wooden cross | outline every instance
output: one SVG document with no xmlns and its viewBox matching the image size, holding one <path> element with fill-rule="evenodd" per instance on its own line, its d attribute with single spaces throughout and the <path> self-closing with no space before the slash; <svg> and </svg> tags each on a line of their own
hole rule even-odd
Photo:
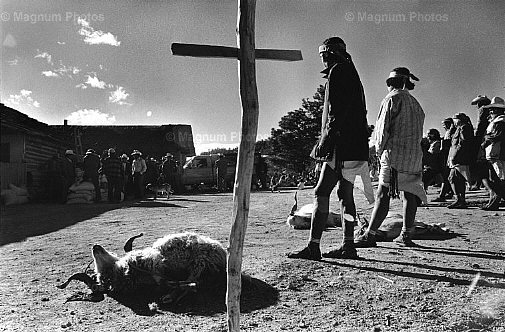
<svg viewBox="0 0 505 332">
<path fill-rule="evenodd" d="M 255 59 L 262 59 L 292 61 L 302 60 L 301 50 L 291 50 L 255 49 L 255 10 L 256 0 L 238 0 L 237 44 L 239 48 L 219 46 L 172 43 L 172 51 L 173 55 L 200 57 L 207 57 L 234 58 L 239 60 L 239 87 L 242 110 L 242 125 L 241 136 L 238 153 L 233 198 L 232 226 L 230 236 L 228 252 L 227 269 L 228 278 L 226 299 L 227 309 L 228 331 L 233 332 L 239 332 L 242 256 L 249 209 L 251 180 L 253 171 L 255 145 L 257 133 L 259 111 L 255 67 Z"/>
</svg>

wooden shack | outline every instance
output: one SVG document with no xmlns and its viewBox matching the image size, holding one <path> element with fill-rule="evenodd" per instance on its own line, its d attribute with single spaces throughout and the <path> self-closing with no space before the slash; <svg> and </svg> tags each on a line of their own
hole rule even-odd
<svg viewBox="0 0 505 332">
<path fill-rule="evenodd" d="M 46 193 L 48 161 L 54 156 L 63 155 L 66 149 L 73 149 L 72 145 L 53 131 L 51 127 L 1 103 L 0 106 L 1 134 L 0 173 L 0 179 L 1 189 L 7 189 L 10 183 L 18 187 L 26 186 L 34 199 L 42 196 Z"/>
</svg>

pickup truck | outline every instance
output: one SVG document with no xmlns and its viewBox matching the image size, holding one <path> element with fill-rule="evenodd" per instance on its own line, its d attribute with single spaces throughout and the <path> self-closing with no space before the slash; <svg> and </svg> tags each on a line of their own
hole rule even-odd
<svg viewBox="0 0 505 332">
<path fill-rule="evenodd" d="M 219 154 L 211 154 L 209 155 L 202 155 L 194 156 L 187 160 L 182 169 L 182 183 L 186 188 L 199 186 L 203 184 L 210 186 L 217 185 L 217 177 L 215 163 L 219 159 Z M 227 173 L 225 178 L 227 187 L 232 189 L 235 177 L 237 153 L 229 153 L 224 155 L 224 157 L 227 162 Z M 253 169 L 252 185 L 257 185 L 258 180 L 257 171 L 257 165 L 260 160 L 261 156 L 260 154 L 255 154 L 255 166 Z"/>
</svg>

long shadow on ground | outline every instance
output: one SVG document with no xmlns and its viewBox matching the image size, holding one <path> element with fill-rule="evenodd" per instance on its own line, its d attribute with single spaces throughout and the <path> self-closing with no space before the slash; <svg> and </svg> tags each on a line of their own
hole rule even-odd
<svg viewBox="0 0 505 332">
<path fill-rule="evenodd" d="M 42 235 L 54 232 L 100 215 L 108 211 L 124 207 L 125 203 L 111 204 L 104 203 L 96 204 L 87 204 L 71 205 L 47 203 L 43 204 L 33 204 L 2 207 L 1 213 L 0 232 L 0 246 L 11 243 L 23 241 L 30 237 Z"/>
<path fill-rule="evenodd" d="M 225 296 L 226 292 L 226 285 L 218 285 L 211 289 L 199 290 L 197 294 L 189 294 L 181 300 L 176 305 L 163 305 L 159 304 L 152 306 L 160 298 L 160 294 L 150 293 L 147 291 L 142 291 L 134 295 L 126 297 L 116 297 L 115 300 L 119 303 L 129 308 L 138 315 L 149 316 L 165 312 L 180 313 L 202 316 L 210 316 L 219 313 L 226 312 Z M 279 293 L 277 289 L 263 281 L 249 276 L 242 276 L 242 288 L 240 304 L 241 312 L 245 313 L 250 312 L 276 304 L 279 297 Z"/>
<path fill-rule="evenodd" d="M 462 279 L 451 277 L 444 275 L 440 275 L 406 271 L 384 268 L 379 268 L 371 266 L 356 265 L 352 264 L 330 261 L 324 261 L 333 265 L 338 266 L 357 269 L 372 272 L 376 272 L 411 278 L 428 280 L 432 280 L 440 282 L 449 282 L 456 285 L 470 285 L 473 281 L 469 279 Z M 495 283 L 490 283 L 483 279 L 479 279 L 477 285 L 485 287 L 505 289 L 505 283 L 501 282 Z M 496 273 L 490 273 L 494 276 Z M 427 266 L 423 268 L 430 268 Z M 370 260 L 376 262 L 376 260 Z M 476 273 L 479 271 L 475 271 L 475 275 Z M 365 262 L 369 260 L 365 260 Z"/>
</svg>

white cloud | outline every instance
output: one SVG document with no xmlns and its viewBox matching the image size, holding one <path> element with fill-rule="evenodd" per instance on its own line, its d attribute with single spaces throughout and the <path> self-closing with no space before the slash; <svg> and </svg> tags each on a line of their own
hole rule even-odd
<svg viewBox="0 0 505 332">
<path fill-rule="evenodd" d="M 32 91 L 24 89 L 22 89 L 19 94 L 13 95 L 9 95 L 9 97 L 7 101 L 14 105 L 18 105 L 25 104 L 38 108 L 40 107 L 40 103 L 31 97 Z"/>
<path fill-rule="evenodd" d="M 152 115 L 152 111 L 147 111 L 146 115 L 147 117 L 151 117 Z"/>
<path fill-rule="evenodd" d="M 86 89 L 88 86 L 100 89 L 104 89 L 107 87 L 111 87 L 111 84 L 108 84 L 103 81 L 100 81 L 97 76 L 95 76 L 87 75 L 87 79 L 86 82 L 79 84 L 75 86 L 77 88 Z"/>
<path fill-rule="evenodd" d="M 106 33 L 100 30 L 96 30 L 90 26 L 86 20 L 82 18 L 78 18 L 77 23 L 81 25 L 81 27 L 78 32 L 80 35 L 84 36 L 84 42 L 91 45 L 102 44 L 106 44 L 114 46 L 119 46 L 121 41 L 118 41 L 116 37 L 109 32 Z"/>
<path fill-rule="evenodd" d="M 70 114 L 67 119 L 71 125 L 108 125 L 115 124 L 116 120 L 115 116 L 105 113 L 100 112 L 98 109 L 80 109 Z"/>
<path fill-rule="evenodd" d="M 42 75 L 48 77 L 61 77 L 58 74 L 52 71 L 42 71 Z"/>
<path fill-rule="evenodd" d="M 132 105 L 125 101 L 126 99 L 129 95 L 130 94 L 126 92 L 123 87 L 119 86 L 118 86 L 116 90 L 111 92 L 110 93 L 109 100 L 111 103 L 115 103 L 121 105 Z"/>
<path fill-rule="evenodd" d="M 64 45 L 67 43 L 63 42 L 57 41 L 57 44 L 60 45 Z"/>
<path fill-rule="evenodd" d="M 38 54 L 33 58 L 41 58 L 46 59 L 47 63 L 53 66 L 52 57 L 49 53 L 45 52 L 40 52 L 38 49 L 37 52 Z"/>
</svg>

